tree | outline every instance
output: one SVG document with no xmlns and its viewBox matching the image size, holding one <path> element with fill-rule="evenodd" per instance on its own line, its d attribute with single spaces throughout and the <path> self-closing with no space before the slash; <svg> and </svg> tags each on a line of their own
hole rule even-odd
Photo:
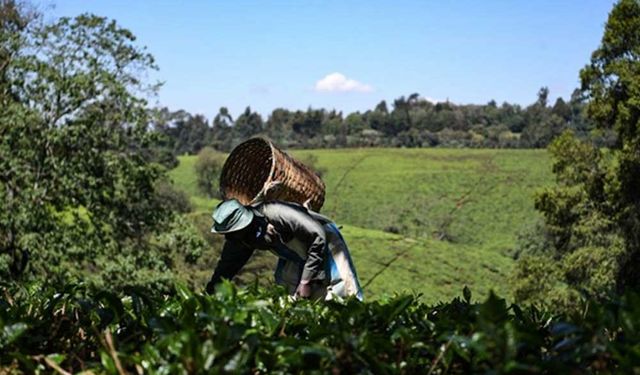
<svg viewBox="0 0 640 375">
<path fill-rule="evenodd" d="M 233 119 L 227 108 L 223 106 L 219 110 L 218 114 L 214 117 L 213 124 L 211 131 L 211 136 L 210 145 L 216 149 L 221 150 L 230 150 L 230 145 L 232 141 L 232 131 Z"/>
<path fill-rule="evenodd" d="M 390 133 L 390 125 L 389 116 L 384 110 L 377 109 L 373 111 L 367 111 L 363 117 L 366 118 L 367 123 L 369 128 L 386 134 Z M 377 106 L 380 107 L 380 105 Z"/>
<path fill-rule="evenodd" d="M 536 102 L 526 108 L 524 115 L 525 126 L 522 130 L 522 135 L 521 139 L 523 146 L 528 147 L 539 148 L 548 146 L 550 142 L 566 128 L 567 121 L 561 117 L 553 114 L 551 108 L 548 107 L 548 99 L 549 91 L 547 87 L 542 87 L 538 92 Z"/>
<path fill-rule="evenodd" d="M 407 99 L 402 96 L 394 101 L 394 108 L 390 115 L 390 120 L 388 123 L 389 126 L 384 130 L 388 135 L 394 136 L 411 128 L 412 126 L 411 118 L 409 113 L 412 106 L 418 98 L 418 94 L 413 94 Z"/>
<path fill-rule="evenodd" d="M 195 170 L 197 178 L 197 185 L 201 192 L 212 198 L 220 198 L 219 187 L 219 179 L 226 157 L 225 155 L 209 147 L 204 147 L 198 154 L 195 166 Z"/>
<path fill-rule="evenodd" d="M 547 251 L 546 258 L 552 260 L 554 271 L 549 271 L 548 275 L 556 274 L 556 291 L 563 290 L 570 300 L 581 293 L 602 297 L 640 287 L 640 275 L 636 269 L 640 261 L 640 162 L 640 53 L 640 2 L 636 0 L 620 0 L 609 15 L 601 45 L 592 55 L 591 63 L 581 70 L 582 91 L 586 98 L 589 118 L 601 129 L 616 129 L 618 144 L 613 150 L 604 151 L 587 142 L 577 140 L 570 132 L 556 139 L 550 148 L 554 161 L 553 169 L 556 176 L 556 185 L 540 193 L 536 199 L 536 207 L 546 217 L 544 230 L 554 241 Z M 546 300 L 553 292 L 548 290 L 538 295 L 520 292 L 535 290 L 524 283 L 516 287 L 515 295 L 528 300 Z M 523 275 L 537 260 L 528 256 L 518 264 L 517 275 Z"/>
<path fill-rule="evenodd" d="M 186 153 L 191 154 L 196 154 L 206 145 L 210 143 L 211 131 L 207 120 L 203 115 L 197 114 L 195 115 L 189 115 L 186 120 L 180 123 L 178 142 L 175 147 L 178 154 L 182 154 Z"/>
<path fill-rule="evenodd" d="M 146 156 L 152 135 L 148 132 L 149 112 L 140 93 L 152 93 L 157 86 L 148 84 L 141 78 L 146 71 L 155 68 L 153 57 L 135 43 L 135 38 L 131 32 L 104 18 L 91 15 L 81 15 L 75 18 L 62 18 L 51 24 L 33 24 L 25 28 L 16 28 L 4 18 L 0 22 L 3 34 L 20 41 L 4 63 L 0 92 L 4 93 L 0 107 L 0 199 L 3 208 L 0 212 L 0 277 L 4 280 L 20 278 L 40 278 L 50 282 L 80 279 L 115 286 L 130 284 L 153 285 L 167 280 L 166 271 L 175 256 L 193 256 L 198 247 L 196 242 L 186 241 L 183 247 L 164 248 L 158 236 L 162 231 L 182 230 L 175 222 L 173 213 L 165 208 L 156 191 L 156 183 L 164 171 L 159 165 L 147 163 Z M 2 1 L 0 5 L 0 17 L 21 18 L 14 13 L 25 12 L 14 3 Z M 5 12 L 7 6 L 13 6 L 14 12 Z"/>
<path fill-rule="evenodd" d="M 553 171 L 556 177 L 556 185 L 545 189 L 536 196 L 535 206 L 544 216 L 544 226 L 537 229 L 537 233 L 519 244 L 521 248 L 534 249 L 525 251 L 517 265 L 514 280 L 514 295 L 520 302 L 532 302 L 553 306 L 574 307 L 582 294 L 603 300 L 615 293 L 620 266 L 619 262 L 625 251 L 620 234 L 612 217 L 614 209 L 608 200 L 607 185 L 611 176 L 608 170 L 610 162 L 601 151 L 592 144 L 577 139 L 572 132 L 566 132 L 552 142 L 548 149 L 554 158 Z M 530 285 L 544 279 L 545 289 Z M 541 273 L 533 275 L 534 271 Z"/>
<path fill-rule="evenodd" d="M 541 108 L 546 108 L 548 105 L 548 101 L 549 91 L 548 87 L 542 87 L 538 92 L 537 96 L 537 100 L 534 106 L 537 106 Z"/>
<path fill-rule="evenodd" d="M 228 110 L 228 108 L 223 106 L 219 109 L 219 113 L 215 116 L 213 124 L 214 124 L 214 127 L 218 128 L 222 128 L 231 126 L 233 123 L 233 119 Z"/>
<path fill-rule="evenodd" d="M 554 115 L 547 115 L 545 110 L 545 114 L 538 115 L 535 121 L 531 122 L 528 126 L 523 129 L 521 136 L 521 140 L 527 147 L 540 148 L 548 146 L 551 142 L 554 139 L 566 129 L 566 122 L 561 117 Z"/>
<path fill-rule="evenodd" d="M 617 161 L 613 167 L 614 178 L 608 184 L 611 194 L 610 201 L 615 210 L 614 217 L 621 229 L 625 244 L 626 251 L 621 260 L 621 266 L 617 281 L 619 290 L 629 287 L 636 289 L 640 286 L 640 274 L 635 269 L 640 262 L 640 183 L 640 0 L 621 0 L 614 7 L 609 16 L 600 47 L 592 53 L 591 63 L 581 71 L 582 89 L 589 98 L 587 109 L 589 115 L 600 128 L 616 130 L 619 144 L 615 153 Z"/>
<path fill-rule="evenodd" d="M 551 113 L 561 118 L 566 122 L 566 121 L 570 121 L 572 116 L 571 108 L 567 104 L 561 97 L 559 97 L 552 108 Z"/>
<path fill-rule="evenodd" d="M 344 123 L 346 127 L 347 131 L 349 135 L 357 135 L 367 128 L 367 125 L 363 117 L 359 112 L 355 112 L 348 115 L 345 120 Z"/>
<path fill-rule="evenodd" d="M 177 112 L 171 112 L 167 107 L 155 108 L 149 111 L 150 123 L 150 129 L 153 133 L 154 137 L 152 144 L 146 158 L 150 162 L 155 162 L 160 164 L 169 169 L 175 168 L 179 163 L 174 151 L 175 139 L 173 132 L 172 123 Z"/>
<path fill-rule="evenodd" d="M 37 19 L 37 14 L 27 11 L 23 5 L 22 7 L 12 0 L 0 0 L 0 103 L 7 106 L 9 102 L 17 100 L 11 84 L 11 69 L 20 52 L 26 44 L 27 32 L 28 26 Z"/>
<path fill-rule="evenodd" d="M 255 135 L 260 134 L 263 130 L 264 125 L 262 118 L 259 113 L 252 111 L 250 107 L 246 107 L 245 111 L 237 118 L 234 127 L 234 132 L 238 138 L 242 141 Z"/>
<path fill-rule="evenodd" d="M 302 147 L 306 147 L 311 143 L 310 140 L 320 134 L 324 120 L 325 114 L 325 110 L 315 110 L 309 107 L 306 112 L 297 111 L 293 117 L 292 124 L 293 135 Z"/>
<path fill-rule="evenodd" d="M 382 100 L 381 102 L 376 105 L 375 110 L 376 111 L 386 115 L 389 113 L 386 101 Z"/>
</svg>

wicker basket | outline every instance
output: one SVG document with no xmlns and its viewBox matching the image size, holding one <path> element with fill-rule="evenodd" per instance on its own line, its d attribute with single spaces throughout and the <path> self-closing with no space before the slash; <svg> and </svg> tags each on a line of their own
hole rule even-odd
<svg viewBox="0 0 640 375">
<path fill-rule="evenodd" d="M 282 186 L 267 195 L 266 199 L 275 199 L 299 203 L 301 204 L 310 199 L 310 206 L 313 210 L 318 212 L 324 203 L 325 191 L 325 185 L 318 175 L 309 168 L 279 149 L 271 142 L 262 138 L 252 138 L 240 144 L 231 152 L 222 169 L 220 180 L 220 188 L 224 199 L 235 198 L 243 204 L 249 204 L 257 197 L 264 192 L 265 187 L 271 182 L 278 181 L 282 182 Z"/>
</svg>

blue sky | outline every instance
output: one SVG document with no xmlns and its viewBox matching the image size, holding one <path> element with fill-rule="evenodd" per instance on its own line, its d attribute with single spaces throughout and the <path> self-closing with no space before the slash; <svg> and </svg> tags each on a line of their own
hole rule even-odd
<svg viewBox="0 0 640 375">
<path fill-rule="evenodd" d="M 578 72 L 588 62 L 591 52 L 598 46 L 612 1 L 374 1 L 224 1 L 61 0 L 41 3 L 54 6 L 47 13 L 53 16 L 69 16 L 90 12 L 116 19 L 123 26 L 129 28 L 157 59 L 160 70 L 155 76 L 165 82 L 158 98 L 159 104 L 213 117 L 220 106 L 227 106 L 235 116 L 248 105 L 266 115 L 277 106 L 292 109 L 333 108 L 347 112 L 370 109 L 383 99 L 392 102 L 394 98 L 416 92 L 433 100 L 481 104 L 493 99 L 500 103 L 506 101 L 527 105 L 534 101 L 539 87 L 548 86 L 553 100 L 558 96 L 568 97 L 578 85 Z"/>
</svg>

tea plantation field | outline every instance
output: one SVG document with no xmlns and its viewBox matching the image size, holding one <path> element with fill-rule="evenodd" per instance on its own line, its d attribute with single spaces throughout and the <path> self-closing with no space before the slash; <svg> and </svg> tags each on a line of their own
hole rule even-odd
<svg viewBox="0 0 640 375">
<path fill-rule="evenodd" d="M 251 286 L 240 290 L 225 282 L 212 296 L 199 294 L 178 285 L 170 296 L 156 296 L 131 288 L 122 295 L 87 289 L 80 285 L 68 285 L 60 290 L 19 288 L 0 295 L 0 374 L 148 374 L 637 374 L 640 369 L 638 318 L 640 314 L 640 298 L 632 294 L 610 303 L 597 303 L 572 316 L 551 314 L 532 307 L 509 306 L 504 300 L 492 294 L 480 303 L 467 289 L 462 297 L 430 306 L 409 295 L 361 303 L 353 298 L 345 303 L 293 300 L 278 288 L 262 289 Z"/>
<path fill-rule="evenodd" d="M 485 297 L 493 289 L 500 295 L 509 296 L 508 280 L 513 263 L 512 254 L 519 233 L 533 226 L 540 218 L 533 206 L 533 193 L 552 182 L 550 159 L 544 150 L 401 149 L 349 149 L 345 150 L 303 150 L 291 152 L 294 156 L 304 158 L 311 154 L 317 157 L 317 168 L 324 170 L 323 178 L 327 188 L 326 203 L 321 211 L 343 226 L 343 232 L 353 254 L 366 297 L 375 298 L 403 291 L 413 291 L 424 294 L 422 299 L 428 302 L 447 300 L 459 295 L 464 286 L 468 285 L 476 296 Z M 211 221 L 207 217 L 218 202 L 202 196 L 197 190 L 194 168 L 195 156 L 180 157 L 180 165 L 170 173 L 175 185 L 189 194 L 196 211 L 193 215 L 204 226 Z M 210 273 L 210 267 L 215 264 L 216 248 L 201 261 L 207 263 L 196 273 L 203 284 Z M 275 261 L 269 255 L 257 257 L 252 268 L 255 274 L 255 262 L 269 269 Z M 216 239 L 209 238 L 213 247 L 220 247 Z M 271 275 L 262 275 L 261 280 L 271 279 Z"/>
</svg>

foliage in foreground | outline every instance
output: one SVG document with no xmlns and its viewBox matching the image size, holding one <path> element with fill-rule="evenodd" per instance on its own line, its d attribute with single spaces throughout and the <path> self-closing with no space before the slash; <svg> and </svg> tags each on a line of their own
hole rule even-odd
<svg viewBox="0 0 640 375">
<path fill-rule="evenodd" d="M 292 300 L 280 290 L 237 289 L 230 284 L 223 284 L 213 297 L 194 293 L 178 286 L 173 297 L 154 297 L 132 288 L 122 297 L 103 291 L 89 291 L 80 286 L 69 286 L 62 291 L 31 289 L 4 293 L 0 305 L 0 370 L 10 372 L 33 372 L 94 370 L 110 373 L 136 372 L 163 373 L 203 372 L 280 373 L 321 371 L 339 373 L 459 373 L 482 372 L 508 373 L 631 372 L 640 370 L 640 334 L 637 326 L 640 316 L 640 297 L 630 296 L 615 303 L 588 305 L 581 315 L 560 317 L 532 308 L 508 307 L 504 300 L 492 295 L 483 303 L 472 303 L 470 293 L 466 288 L 463 297 L 433 307 L 421 303 L 416 296 L 403 295 L 381 302 L 362 303 L 352 300 L 341 303 L 318 303 Z"/>
</svg>

